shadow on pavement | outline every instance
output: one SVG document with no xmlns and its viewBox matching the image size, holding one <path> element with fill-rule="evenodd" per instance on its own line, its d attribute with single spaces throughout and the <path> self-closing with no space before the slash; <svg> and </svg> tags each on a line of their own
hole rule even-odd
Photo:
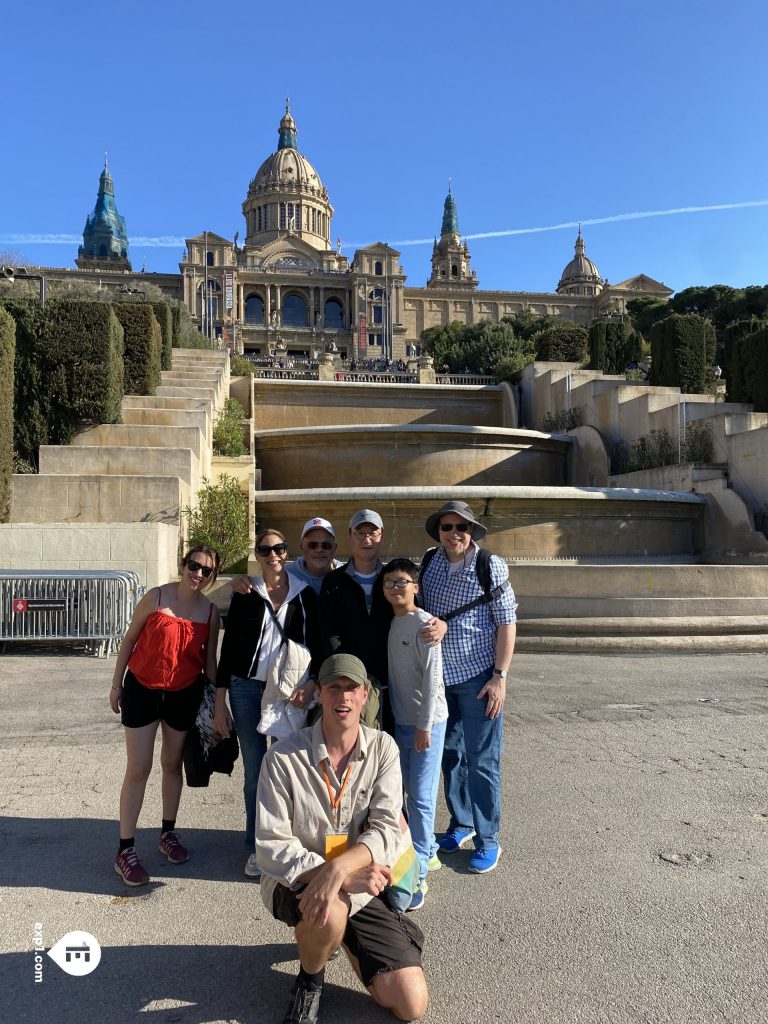
<svg viewBox="0 0 768 1024">
<path fill-rule="evenodd" d="M 182 865 L 172 866 L 159 851 L 159 828 L 137 829 L 136 842 L 137 851 L 152 879 L 149 885 L 136 888 L 126 886 L 113 868 L 118 845 L 118 822 L 91 818 L 34 819 L 9 816 L 0 819 L 0 888 L 47 888 L 69 892 L 130 896 L 146 894 L 170 879 L 201 879 L 217 881 L 244 881 L 243 867 L 246 855 L 241 833 L 233 830 L 210 830 L 180 827 L 179 833 L 190 852 L 190 859 Z M 23 850 L 23 857 L 13 856 L 13 851 Z"/>
<path fill-rule="evenodd" d="M 0 977 L 4 978 L 3 1019 L 16 1023 L 42 1021 L 52 1024 L 185 1024 L 207 1024 L 212 1021 L 242 1024 L 279 1024 L 285 1012 L 297 966 L 294 943 L 253 946 L 160 946 L 102 947 L 102 960 L 93 973 L 81 978 L 69 976 L 45 955 L 43 982 L 35 985 L 32 952 L 0 955 Z M 353 977 L 347 962 L 329 966 L 321 1007 L 321 1018 L 340 1024 L 357 1024 L 361 1020 L 376 1022 L 392 1021 L 391 1016 L 379 1008 Z M 333 983 L 336 975 L 343 984 Z"/>
</svg>

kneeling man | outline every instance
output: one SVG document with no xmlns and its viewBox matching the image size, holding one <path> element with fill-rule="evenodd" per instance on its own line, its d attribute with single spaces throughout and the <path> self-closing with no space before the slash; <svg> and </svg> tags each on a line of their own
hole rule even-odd
<svg viewBox="0 0 768 1024">
<path fill-rule="evenodd" d="M 263 760 L 257 795 L 256 852 L 262 874 L 261 891 L 266 907 L 277 919 L 294 928 L 301 966 L 284 1024 L 309 1024 L 317 1020 L 326 961 L 342 944 L 354 969 L 375 1000 L 401 1020 L 408 1021 L 424 1016 L 429 1001 L 421 963 L 422 933 L 412 920 L 390 909 L 384 893 L 402 843 L 401 816 L 403 798 L 398 748 L 390 735 L 359 724 L 369 685 L 364 665 L 356 656 L 338 653 L 324 661 L 317 680 L 322 717 L 313 725 L 271 746 Z"/>
</svg>

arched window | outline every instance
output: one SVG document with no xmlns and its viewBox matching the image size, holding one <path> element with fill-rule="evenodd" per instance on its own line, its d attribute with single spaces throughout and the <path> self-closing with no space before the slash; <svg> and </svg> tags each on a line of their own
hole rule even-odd
<svg viewBox="0 0 768 1024">
<path fill-rule="evenodd" d="M 245 323 L 248 324 L 260 325 L 264 323 L 264 302 L 258 295 L 251 295 L 246 299 L 245 306 Z"/>
<path fill-rule="evenodd" d="M 324 320 L 325 328 L 342 330 L 344 326 L 342 305 L 337 299 L 333 298 L 326 301 L 324 309 Z"/>
<path fill-rule="evenodd" d="M 282 318 L 282 322 L 283 326 L 290 326 L 303 327 L 307 325 L 307 307 L 305 301 L 300 295 L 293 294 L 286 297 L 283 303 Z"/>
<path fill-rule="evenodd" d="M 214 254 L 211 250 L 206 253 L 206 262 L 207 266 L 214 266 Z"/>
<path fill-rule="evenodd" d="M 382 261 L 376 261 L 374 265 L 374 275 L 378 276 L 382 276 L 383 272 Z"/>
</svg>

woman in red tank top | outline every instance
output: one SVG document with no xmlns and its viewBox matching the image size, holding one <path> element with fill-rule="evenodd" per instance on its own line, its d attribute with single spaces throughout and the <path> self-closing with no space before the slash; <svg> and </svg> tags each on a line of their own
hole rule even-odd
<svg viewBox="0 0 768 1024">
<path fill-rule="evenodd" d="M 128 885 L 137 886 L 148 882 L 150 877 L 137 857 L 133 840 L 152 764 L 156 734 L 159 726 L 162 734 L 161 756 L 163 816 L 159 849 L 173 865 L 182 863 L 189 857 L 174 829 L 183 785 L 182 768 L 183 746 L 188 731 L 194 726 L 206 676 L 215 680 L 219 617 L 217 609 L 201 591 L 215 580 L 220 558 L 213 548 L 202 546 L 190 550 L 182 561 L 181 580 L 152 589 L 140 600 L 119 651 L 110 694 L 112 711 L 120 713 L 126 740 L 127 766 L 120 796 L 120 844 L 114 868 Z"/>
</svg>

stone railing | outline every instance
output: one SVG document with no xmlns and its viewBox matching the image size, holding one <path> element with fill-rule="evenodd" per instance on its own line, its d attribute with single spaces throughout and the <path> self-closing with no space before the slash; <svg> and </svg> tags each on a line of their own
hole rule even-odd
<svg viewBox="0 0 768 1024">
<path fill-rule="evenodd" d="M 436 383 L 440 384 L 461 385 L 495 385 L 499 383 L 498 379 L 492 375 L 460 374 L 444 373 L 436 372 Z"/>
</svg>

